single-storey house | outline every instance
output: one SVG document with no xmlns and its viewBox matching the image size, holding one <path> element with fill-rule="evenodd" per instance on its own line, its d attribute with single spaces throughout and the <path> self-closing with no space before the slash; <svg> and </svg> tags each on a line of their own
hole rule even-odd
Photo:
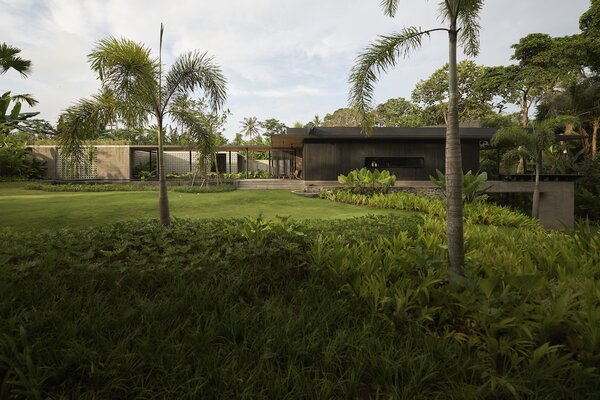
<svg viewBox="0 0 600 400">
<path fill-rule="evenodd" d="M 365 167 L 372 169 L 387 170 L 395 174 L 398 180 L 426 180 L 438 170 L 445 171 L 445 127 L 393 128 L 375 128 L 371 135 L 364 135 L 360 128 L 331 128 L 315 127 L 310 129 L 298 128 L 288 128 L 287 134 L 272 136 L 273 160 L 286 159 L 292 161 L 291 169 L 301 171 L 301 177 L 306 181 L 335 181 L 340 174 L 345 174 L 354 169 Z M 476 172 L 479 168 L 479 153 L 481 145 L 490 141 L 497 129 L 491 128 L 461 128 L 460 129 L 463 170 Z"/>
</svg>

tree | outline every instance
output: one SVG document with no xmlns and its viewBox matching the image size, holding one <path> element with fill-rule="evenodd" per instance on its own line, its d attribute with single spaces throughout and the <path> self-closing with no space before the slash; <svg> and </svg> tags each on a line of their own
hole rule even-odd
<svg viewBox="0 0 600 400">
<path fill-rule="evenodd" d="M 62 116 L 62 122 L 59 126 L 59 141 L 62 149 L 69 155 L 76 156 L 81 153 L 83 141 L 97 135 L 108 123 L 119 120 L 129 127 L 147 126 L 151 116 L 156 120 L 158 141 L 159 195 L 160 222 L 165 225 L 170 224 L 170 216 L 164 164 L 164 129 L 165 119 L 169 117 L 194 133 L 203 128 L 192 112 L 174 107 L 178 98 L 198 90 L 203 91 L 211 109 L 216 110 L 221 108 L 226 98 L 226 81 L 219 66 L 205 53 L 192 51 L 179 56 L 167 72 L 163 73 L 162 54 L 163 27 L 161 23 L 159 55 L 157 59 L 151 56 L 150 50 L 145 46 L 123 38 L 110 37 L 100 41 L 88 57 L 93 71 L 97 73 L 102 83 L 102 91 L 90 99 L 81 100 L 67 110 Z"/>
<path fill-rule="evenodd" d="M 459 117 L 460 121 L 470 121 L 481 120 L 493 112 L 491 104 L 493 93 L 485 87 L 477 85 L 484 73 L 484 68 L 469 60 L 464 60 L 457 64 L 457 81 Z M 446 124 L 448 105 L 448 63 L 441 68 L 435 71 L 429 78 L 418 83 L 412 93 L 412 99 L 413 103 L 421 105 L 427 118 L 425 123 L 429 125 Z"/>
<path fill-rule="evenodd" d="M 13 69 L 18 72 L 24 77 L 28 76 L 31 70 L 31 61 L 23 59 L 17 55 L 22 51 L 15 47 L 9 45 L 3 42 L 0 46 L 0 75 L 6 73 L 9 69 Z"/>
<path fill-rule="evenodd" d="M 13 131 L 23 127 L 23 123 L 28 119 L 33 117 L 39 114 L 39 112 L 20 113 L 22 105 L 21 100 L 26 101 L 29 105 L 33 105 L 38 102 L 26 95 L 18 95 L 12 96 L 10 92 L 5 92 L 0 98 L 0 133 L 7 135 Z"/>
<path fill-rule="evenodd" d="M 241 129 L 240 133 L 247 137 L 252 138 L 257 137 L 261 135 L 261 127 L 259 122 L 256 117 L 245 117 L 241 124 L 242 131 Z"/>
<path fill-rule="evenodd" d="M 446 136 L 447 223 L 448 253 L 450 270 L 455 274 L 462 274 L 464 255 L 463 211 L 462 206 L 462 161 L 460 144 L 458 103 L 459 99 L 457 75 L 457 47 L 459 43 L 467 56 L 474 56 L 478 54 L 479 44 L 479 13 L 483 5 L 483 0 L 444 0 L 440 5 L 440 18 L 447 26 L 426 30 L 416 27 L 405 27 L 400 32 L 382 36 L 359 55 L 350 75 L 350 104 L 358 111 L 364 130 L 371 133 L 374 122 L 370 112 L 374 94 L 374 85 L 379 75 L 397 64 L 398 58 L 407 56 L 422 45 L 423 38 L 439 31 L 446 32 L 449 38 L 448 99 L 448 120 Z M 397 12 L 399 0 L 382 0 L 381 4 L 386 15 L 393 17 Z"/>
<path fill-rule="evenodd" d="M 397 98 L 393 99 L 389 99 L 384 103 L 377 105 L 374 110 L 376 125 L 387 127 L 416 127 L 424 125 L 423 112 L 417 105 L 403 98 Z"/>
<path fill-rule="evenodd" d="M 260 123 L 261 128 L 264 129 L 264 135 L 270 138 L 274 135 L 285 134 L 286 130 L 286 127 L 284 123 L 274 118 L 271 118 L 261 122 Z"/>
<path fill-rule="evenodd" d="M 316 115 L 315 115 L 312 121 L 311 121 L 314 127 L 319 127 L 321 126 L 323 122 L 319 116 L 318 114 Z"/>
<path fill-rule="evenodd" d="M 523 153 L 527 157 L 535 161 L 535 179 L 533 195 L 532 217 L 539 218 L 540 179 L 540 175 L 542 168 L 543 153 L 555 142 L 555 134 L 557 130 L 566 125 L 573 122 L 573 118 L 561 118 L 557 117 L 533 123 L 531 132 L 522 127 L 516 126 L 502 128 L 496 133 L 492 139 L 492 144 L 496 146 L 518 146 L 518 151 Z M 505 158 L 511 157 L 511 152 L 505 153 Z"/>
<path fill-rule="evenodd" d="M 359 113 L 351 108 L 341 108 L 330 114 L 326 114 L 322 122 L 322 126 L 327 127 L 355 127 L 360 125 L 360 117 Z"/>
</svg>

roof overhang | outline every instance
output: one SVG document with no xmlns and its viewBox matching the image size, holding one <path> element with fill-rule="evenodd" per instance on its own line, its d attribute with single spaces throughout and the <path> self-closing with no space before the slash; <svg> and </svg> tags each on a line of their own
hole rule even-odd
<svg viewBox="0 0 600 400">
<path fill-rule="evenodd" d="M 371 135 L 365 135 L 360 127 L 323 128 L 319 127 L 310 129 L 304 128 L 289 128 L 286 135 L 272 135 L 272 148 L 300 148 L 305 140 L 348 140 L 352 139 L 371 140 L 445 140 L 446 136 L 446 127 L 396 127 L 392 128 L 382 127 L 376 127 Z M 468 140 L 489 141 L 498 130 L 495 128 L 466 128 L 460 127 L 460 139 Z"/>
</svg>

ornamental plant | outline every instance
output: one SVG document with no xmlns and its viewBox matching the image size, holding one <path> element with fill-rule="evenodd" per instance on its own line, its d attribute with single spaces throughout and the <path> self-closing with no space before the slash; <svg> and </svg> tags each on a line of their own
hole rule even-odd
<svg viewBox="0 0 600 400">
<path fill-rule="evenodd" d="M 386 170 L 380 171 L 376 169 L 372 171 L 363 166 L 363 169 L 350 171 L 347 176 L 342 174 L 338 176 L 338 181 L 347 189 L 353 193 L 373 194 L 376 193 L 387 193 L 390 188 L 394 186 L 396 179 L 395 175 Z"/>
</svg>

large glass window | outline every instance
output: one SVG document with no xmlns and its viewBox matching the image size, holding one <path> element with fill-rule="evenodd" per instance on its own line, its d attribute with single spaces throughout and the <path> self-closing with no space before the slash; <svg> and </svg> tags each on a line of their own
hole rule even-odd
<svg viewBox="0 0 600 400">
<path fill-rule="evenodd" d="M 366 157 L 365 160 L 365 167 L 375 168 L 380 170 L 384 169 L 403 168 L 424 168 L 424 157 Z"/>
</svg>

